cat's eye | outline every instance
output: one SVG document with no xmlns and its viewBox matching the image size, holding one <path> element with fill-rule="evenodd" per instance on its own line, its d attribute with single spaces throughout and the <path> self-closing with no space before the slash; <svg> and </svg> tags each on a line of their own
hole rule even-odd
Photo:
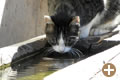
<svg viewBox="0 0 120 80">
<path fill-rule="evenodd" d="M 71 25 L 70 28 L 70 32 L 73 33 L 78 33 L 79 29 L 79 26 L 77 25 Z"/>
<path fill-rule="evenodd" d="M 77 32 L 78 31 L 78 27 L 75 25 L 76 26 L 72 26 L 71 29 L 72 32 Z"/>
</svg>

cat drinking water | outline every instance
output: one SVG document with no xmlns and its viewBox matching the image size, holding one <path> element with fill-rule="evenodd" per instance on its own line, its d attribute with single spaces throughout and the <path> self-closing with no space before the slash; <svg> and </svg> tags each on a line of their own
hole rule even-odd
<svg viewBox="0 0 120 80">
<path fill-rule="evenodd" d="M 61 4 L 60 2 L 56 7 L 56 10 L 54 14 L 50 16 L 44 16 L 45 21 L 46 23 L 46 27 L 45 31 L 48 43 L 51 45 L 53 50 L 59 53 L 64 53 L 73 51 L 77 53 L 76 54 L 80 56 L 79 53 L 82 54 L 82 52 L 81 51 L 74 48 L 72 47 L 77 44 L 78 40 L 83 38 L 87 38 L 91 36 L 99 36 L 100 38 L 99 42 L 106 38 L 110 37 L 115 34 L 119 32 L 120 31 L 113 32 L 113 31 L 118 25 L 120 21 L 120 14 L 119 16 L 120 10 L 120 0 L 63 0 Z"/>
</svg>

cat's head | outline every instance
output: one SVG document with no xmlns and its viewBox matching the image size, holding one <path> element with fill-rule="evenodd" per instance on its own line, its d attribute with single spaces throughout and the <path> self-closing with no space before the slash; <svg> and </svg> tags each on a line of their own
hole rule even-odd
<svg viewBox="0 0 120 80">
<path fill-rule="evenodd" d="M 46 26 L 45 31 L 48 42 L 52 47 L 54 50 L 55 51 L 60 53 L 64 53 L 69 52 L 74 45 L 75 45 L 79 38 L 80 30 L 79 31 L 80 25 L 80 20 L 79 16 L 65 18 L 64 16 L 60 17 L 50 16 L 44 16 L 45 22 L 46 22 Z"/>
</svg>

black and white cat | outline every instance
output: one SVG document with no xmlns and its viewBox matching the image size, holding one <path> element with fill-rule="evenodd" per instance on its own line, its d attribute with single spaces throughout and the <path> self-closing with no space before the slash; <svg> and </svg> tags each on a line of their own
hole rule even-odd
<svg viewBox="0 0 120 80">
<path fill-rule="evenodd" d="M 107 33 L 112 33 L 112 32 L 117 25 L 119 24 L 120 20 L 120 0 L 84 0 L 63 0 L 56 8 L 55 14 L 51 16 L 46 16 L 44 17 L 46 22 L 46 27 L 45 31 L 47 39 L 49 43 L 55 51 L 61 53 L 65 53 L 71 51 L 73 46 L 78 43 L 77 42 L 77 41 L 82 38 L 86 38 L 90 36 L 96 36 L 101 35 Z"/>
</svg>

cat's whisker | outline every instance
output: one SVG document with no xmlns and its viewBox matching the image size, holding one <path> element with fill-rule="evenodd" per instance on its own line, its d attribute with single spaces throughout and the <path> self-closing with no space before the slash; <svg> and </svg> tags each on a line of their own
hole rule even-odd
<svg viewBox="0 0 120 80">
<path fill-rule="evenodd" d="M 78 42 L 76 41 L 75 43 L 70 46 L 72 47 Z"/>
<path fill-rule="evenodd" d="M 44 47 L 46 48 L 42 48 L 45 49 L 43 54 L 44 54 L 45 57 L 46 55 L 46 53 L 47 55 L 50 49 L 50 47 Z"/>
<path fill-rule="evenodd" d="M 75 49 L 74 51 L 76 54 L 77 55 L 78 55 L 79 59 L 81 57 L 79 53 L 79 51 L 78 53 Z"/>
<path fill-rule="evenodd" d="M 77 56 L 75 55 L 73 50 L 71 50 L 71 54 L 74 56 Z"/>
<path fill-rule="evenodd" d="M 73 55 L 76 57 L 80 57 L 79 53 L 77 51 L 73 50 L 72 51 Z"/>
<path fill-rule="evenodd" d="M 52 45 L 51 40 L 48 40 L 48 42 L 51 46 Z"/>
<path fill-rule="evenodd" d="M 73 48 L 72 48 L 71 52 L 75 55 L 79 57 L 80 58 L 83 54 L 80 50 Z"/>
<path fill-rule="evenodd" d="M 51 44 L 54 44 L 54 39 L 52 39 L 50 40 Z"/>
<path fill-rule="evenodd" d="M 44 52 L 44 56 L 46 56 L 55 51 L 50 47 L 47 47 L 46 51 Z"/>
<path fill-rule="evenodd" d="M 82 55 L 84 54 L 79 50 L 74 48 L 72 49 L 74 49 L 80 53 Z"/>
<path fill-rule="evenodd" d="M 74 54 L 71 50 L 69 53 L 72 58 L 74 55 Z"/>
</svg>

